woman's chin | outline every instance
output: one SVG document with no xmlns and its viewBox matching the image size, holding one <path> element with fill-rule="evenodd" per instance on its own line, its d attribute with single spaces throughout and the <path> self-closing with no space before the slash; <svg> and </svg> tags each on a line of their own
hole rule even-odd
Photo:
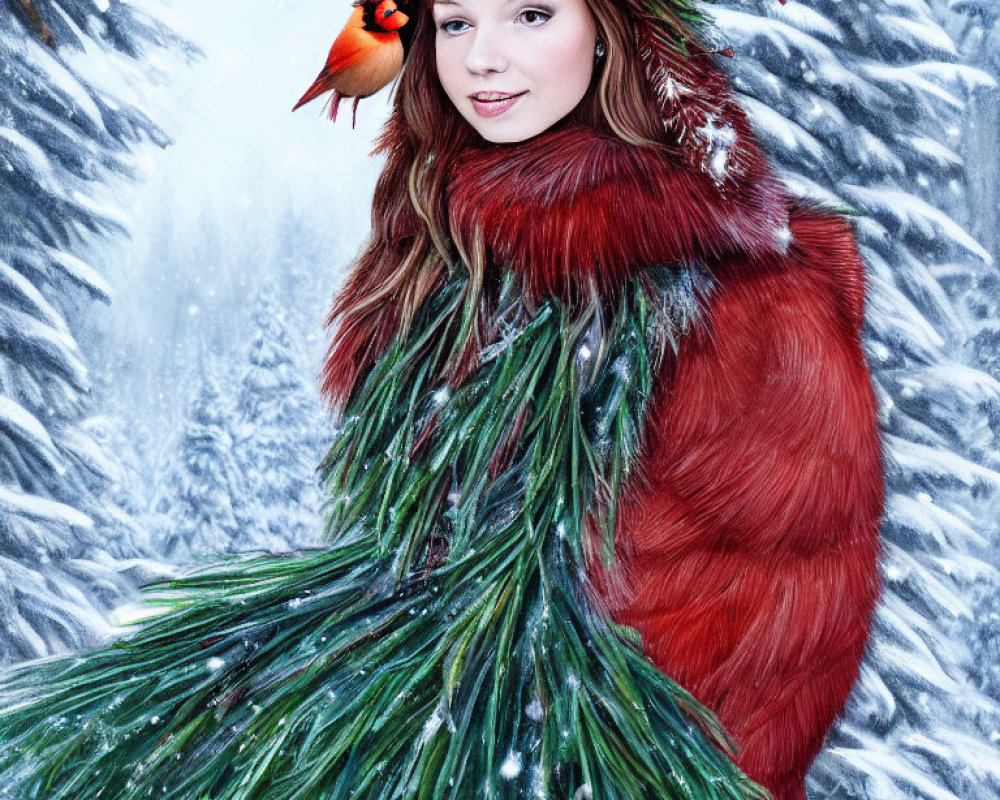
<svg viewBox="0 0 1000 800">
<path fill-rule="evenodd" d="M 539 125 L 528 126 L 520 125 L 507 125 L 501 126 L 470 124 L 473 128 L 485 142 L 493 144 L 512 144 L 524 142 L 532 139 L 555 127 L 561 120 L 557 120 L 548 123 L 543 126 Z"/>
<path fill-rule="evenodd" d="M 480 125 L 476 124 L 472 126 L 484 141 L 488 143 L 499 144 L 511 144 L 525 141 L 535 136 L 539 132 L 532 129 L 526 130 L 519 126 L 501 125 Z"/>
</svg>

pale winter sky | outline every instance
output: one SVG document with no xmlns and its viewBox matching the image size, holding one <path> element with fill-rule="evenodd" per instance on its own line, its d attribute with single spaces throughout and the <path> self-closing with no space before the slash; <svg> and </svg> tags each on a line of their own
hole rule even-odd
<svg viewBox="0 0 1000 800">
<path fill-rule="evenodd" d="M 360 103 L 357 128 L 350 129 L 350 105 L 335 126 L 323 116 L 321 99 L 293 114 L 291 108 L 323 66 L 328 48 L 350 14 L 350 0 L 210 0 L 164 0 L 170 9 L 166 19 L 204 50 L 204 60 L 187 67 L 159 58 L 169 79 L 150 99 L 150 113 L 163 124 L 176 143 L 165 151 L 151 146 L 142 154 L 143 183 L 119 188 L 119 199 L 133 234 L 133 241 L 109 247 L 102 264 L 117 291 L 113 306 L 97 311 L 104 329 L 110 399 L 156 424 L 160 418 L 176 424 L 189 391 L 174 379 L 189 374 L 208 343 L 216 349 L 237 346 L 247 332 L 251 296 L 262 283 L 281 283 L 275 250 L 278 227 L 294 218 L 316 283 L 317 309 L 326 307 L 343 269 L 356 254 L 368 230 L 371 194 L 380 162 L 367 157 L 388 109 L 389 90 Z M 301 309 L 311 315 L 316 359 L 322 347 L 321 315 L 315 309 Z"/>
</svg>

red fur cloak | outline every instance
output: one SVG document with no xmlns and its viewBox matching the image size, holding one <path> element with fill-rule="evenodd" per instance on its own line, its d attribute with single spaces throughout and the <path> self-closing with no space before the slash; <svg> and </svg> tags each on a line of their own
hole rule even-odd
<svg viewBox="0 0 1000 800">
<path fill-rule="evenodd" d="M 639 468 L 625 491 L 617 530 L 618 570 L 611 576 L 594 567 L 592 577 L 617 619 L 640 630 L 648 657 L 716 712 L 739 746 L 739 766 L 782 800 L 805 799 L 804 774 L 855 683 L 880 585 L 877 564 L 883 485 L 876 403 L 860 344 L 864 288 L 863 270 L 850 227 L 837 216 L 790 203 L 747 132 L 735 142 L 743 172 L 738 181 L 722 181 L 665 153 L 644 150 L 586 128 L 567 125 L 518 145 L 467 147 L 453 165 L 448 186 L 448 211 L 453 235 L 482 230 L 490 264 L 519 270 L 531 295 L 571 294 L 592 281 L 604 293 L 644 267 L 667 262 L 699 263 L 712 279 L 699 322 L 664 366 L 648 416 Z"/>
</svg>

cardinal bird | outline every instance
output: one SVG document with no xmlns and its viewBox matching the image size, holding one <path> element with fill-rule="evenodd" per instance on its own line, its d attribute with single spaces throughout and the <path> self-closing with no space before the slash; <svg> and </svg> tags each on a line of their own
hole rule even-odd
<svg viewBox="0 0 1000 800">
<path fill-rule="evenodd" d="M 346 25 L 334 42 L 329 52 L 325 66 L 308 90 L 294 107 L 293 111 L 323 94 L 332 90 L 329 115 L 331 120 L 336 121 L 338 106 L 343 97 L 353 97 L 352 128 L 356 119 L 356 109 L 361 98 L 372 95 L 388 84 L 400 71 L 411 36 L 405 26 L 410 19 L 393 0 L 364 0 L 355 4 L 355 9 Z"/>
</svg>

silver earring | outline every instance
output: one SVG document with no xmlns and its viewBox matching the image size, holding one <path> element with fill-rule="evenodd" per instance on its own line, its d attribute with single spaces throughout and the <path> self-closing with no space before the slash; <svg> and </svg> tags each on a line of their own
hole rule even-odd
<svg viewBox="0 0 1000 800">
<path fill-rule="evenodd" d="M 605 46 L 602 40 L 598 40 L 596 44 L 595 53 L 597 58 L 602 58 L 605 54 Z"/>
</svg>

